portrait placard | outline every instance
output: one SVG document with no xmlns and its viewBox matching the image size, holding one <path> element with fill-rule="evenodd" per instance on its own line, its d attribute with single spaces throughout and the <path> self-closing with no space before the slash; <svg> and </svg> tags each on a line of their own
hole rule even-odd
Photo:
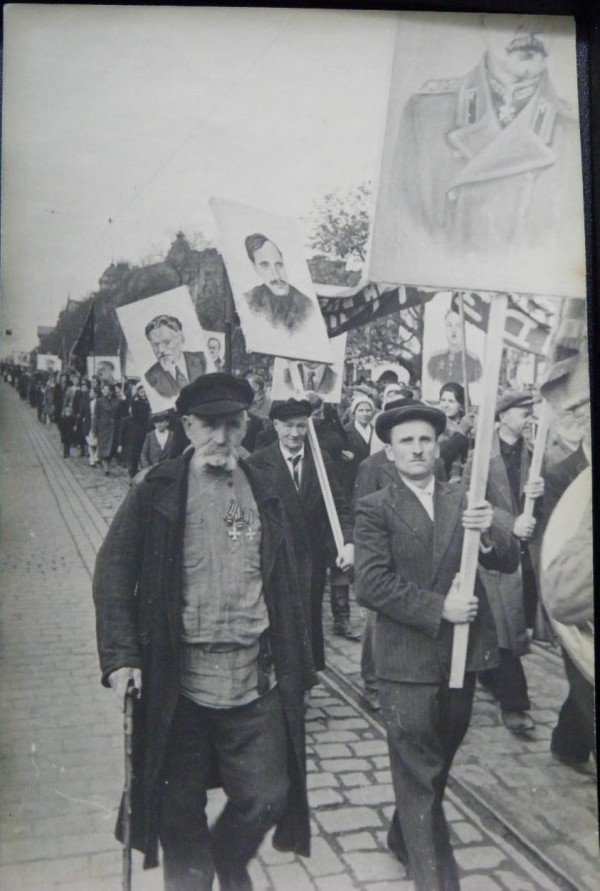
<svg viewBox="0 0 600 891">
<path fill-rule="evenodd" d="M 225 336 L 222 332 L 208 331 L 204 331 L 207 350 L 206 356 L 207 360 L 207 371 L 212 372 L 225 370 Z"/>
<path fill-rule="evenodd" d="M 439 292 L 424 308 L 424 329 L 422 359 L 422 395 L 425 401 L 436 404 L 439 400 L 440 389 L 444 384 L 452 382 L 465 386 L 465 375 L 463 365 L 463 329 L 461 319 L 454 300 L 453 292 Z M 485 332 L 466 322 L 464 328 L 466 368 L 469 402 L 476 405 L 479 401 L 479 392 L 483 369 L 485 345 Z"/>
<path fill-rule="evenodd" d="M 117 308 L 117 315 L 134 362 L 143 382 L 153 412 L 159 412 L 173 407 L 181 388 L 207 371 L 206 338 L 200 325 L 188 288 L 184 286 Z"/>
<path fill-rule="evenodd" d="M 295 221 L 242 205 L 214 198 L 210 201 L 215 220 L 236 308 L 248 351 L 301 360 L 332 363 L 333 357 L 325 326 L 307 264 Z"/>
<path fill-rule="evenodd" d="M 343 334 L 330 340 L 334 358 L 333 365 L 305 360 L 297 362 L 300 378 L 304 387 L 305 391 L 316 393 L 324 402 L 336 403 L 340 402 L 344 373 L 344 364 L 347 334 Z M 273 372 L 272 397 L 276 400 L 285 400 L 294 396 L 295 391 L 289 366 L 288 360 L 275 357 Z"/>
<path fill-rule="evenodd" d="M 585 297 L 585 267 L 582 176 L 577 91 L 574 20 L 565 17 L 462 14 L 400 13 L 398 22 L 388 107 L 369 253 L 368 274 L 372 281 L 458 289 Z"/>
<path fill-rule="evenodd" d="M 60 373 L 62 369 L 62 363 L 60 357 L 49 354 L 38 354 L 36 367 L 38 371 L 44 371 L 56 373 Z"/>
<path fill-rule="evenodd" d="M 121 371 L 120 360 L 118 356 L 87 356 L 87 373 L 89 377 L 96 375 L 102 382 L 113 383 L 121 380 Z"/>
</svg>

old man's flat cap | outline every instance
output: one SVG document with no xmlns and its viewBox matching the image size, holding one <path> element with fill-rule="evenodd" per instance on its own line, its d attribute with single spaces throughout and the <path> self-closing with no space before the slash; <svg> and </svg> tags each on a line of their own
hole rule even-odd
<svg viewBox="0 0 600 891">
<path fill-rule="evenodd" d="M 432 424 L 438 436 L 446 429 L 446 415 L 438 409 L 409 398 L 394 400 L 391 407 L 382 412 L 376 419 L 375 426 L 377 436 L 385 443 L 390 443 L 390 436 L 392 428 L 406 421 L 422 420 Z"/>
<path fill-rule="evenodd" d="M 181 389 L 175 404 L 179 415 L 214 416 L 233 413 L 249 408 L 254 398 L 254 392 L 248 381 L 223 372 L 216 372 L 203 375 Z"/>
<path fill-rule="evenodd" d="M 285 401 L 277 401 L 273 403 L 269 414 L 270 420 L 288 420 L 292 418 L 303 417 L 308 417 L 312 414 L 313 408 L 309 399 L 299 400 L 291 398 Z"/>
<path fill-rule="evenodd" d="M 497 402 L 495 414 L 497 420 L 499 415 L 511 408 L 524 407 L 529 407 L 534 405 L 534 399 L 532 393 L 528 391 L 511 391 L 504 394 Z"/>
</svg>

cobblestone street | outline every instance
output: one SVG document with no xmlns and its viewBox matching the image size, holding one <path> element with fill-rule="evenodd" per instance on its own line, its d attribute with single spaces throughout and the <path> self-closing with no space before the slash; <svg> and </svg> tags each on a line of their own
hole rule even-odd
<svg viewBox="0 0 600 891">
<path fill-rule="evenodd" d="M 121 888 L 121 848 L 112 836 L 123 777 L 122 720 L 115 697 L 100 686 L 90 581 L 95 557 L 109 522 L 128 489 L 125 472 L 116 467 L 108 477 L 81 458 L 62 459 L 57 428 L 40 424 L 33 411 L 8 384 L 2 384 L 3 479 L 2 752 L 2 836 L 0 886 L 4 891 L 97 891 Z M 502 725 L 497 705 L 479 690 L 469 733 L 455 760 L 445 805 L 465 891 L 597 890 L 599 870 L 595 766 L 577 772 L 551 759 L 548 741 L 567 688 L 559 653 L 547 645 L 534 645 L 524 662 L 530 686 L 536 728 L 530 740 L 514 738 Z M 313 828 L 312 857 L 305 859 L 276 852 L 267 838 L 251 868 L 256 891 L 410 891 L 403 868 L 386 850 L 386 832 L 394 804 L 385 736 L 379 717 L 361 706 L 360 644 L 333 636 L 328 603 L 324 611 L 328 667 L 307 711 L 309 789 Z M 133 889 L 143 891 L 163 888 L 161 869 L 144 872 L 136 853 L 133 870 Z M 218 812 L 223 797 L 215 792 L 209 801 L 212 814 Z M 354 605 L 354 620 L 362 618 Z"/>
</svg>

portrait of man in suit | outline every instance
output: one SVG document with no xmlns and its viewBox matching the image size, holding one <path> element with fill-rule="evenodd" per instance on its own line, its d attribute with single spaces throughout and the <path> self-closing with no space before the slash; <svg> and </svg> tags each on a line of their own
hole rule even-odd
<svg viewBox="0 0 600 891">
<path fill-rule="evenodd" d="M 452 382 L 464 383 L 464 374 L 462 356 L 463 333 L 460 315 L 452 308 L 446 312 L 444 319 L 444 329 L 447 342 L 447 349 L 434 352 L 430 357 L 427 366 L 427 370 L 430 377 L 441 385 Z M 474 383 L 482 377 L 482 365 L 479 359 L 474 353 L 466 351 L 466 370 L 468 383 Z"/>
<path fill-rule="evenodd" d="M 277 245 L 263 234 L 253 233 L 245 238 L 246 253 L 262 283 L 244 295 L 251 313 L 269 325 L 288 334 L 296 334 L 301 330 L 315 311 L 313 302 L 290 283 L 283 256 Z"/>
<path fill-rule="evenodd" d="M 185 339 L 181 322 L 177 317 L 165 314 L 161 314 L 150 320 L 143 331 L 151 346 L 157 362 L 148 369 L 144 376 L 148 385 L 164 398 L 176 397 L 182 388 L 206 372 L 206 357 L 202 351 L 190 352 L 183 349 Z"/>
<path fill-rule="evenodd" d="M 98 377 L 102 382 L 113 383 L 115 374 L 115 364 L 109 360 L 102 360 L 98 362 L 96 372 Z"/>
<path fill-rule="evenodd" d="M 216 371 L 222 371 L 224 366 L 222 354 L 221 342 L 219 338 L 215 336 L 208 336 L 207 345 L 209 356 L 212 361 Z"/>
<path fill-rule="evenodd" d="M 331 393 L 336 387 L 338 376 L 336 372 L 331 366 L 324 363 L 304 361 L 298 363 L 298 369 L 303 386 L 305 390 L 314 392 L 321 396 Z M 290 371 L 286 368 L 283 373 L 284 381 L 291 391 L 294 389 Z"/>
</svg>

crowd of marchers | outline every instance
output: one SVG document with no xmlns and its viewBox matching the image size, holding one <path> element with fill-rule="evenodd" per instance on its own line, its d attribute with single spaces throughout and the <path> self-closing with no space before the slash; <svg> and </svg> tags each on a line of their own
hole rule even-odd
<svg viewBox="0 0 600 891">
<path fill-rule="evenodd" d="M 125 465 L 133 483 L 98 555 L 94 586 L 102 680 L 122 697 L 135 691 L 133 845 L 144 852 L 146 868 L 157 864 L 160 843 L 167 889 L 209 890 L 216 873 L 223 891 L 247 891 L 252 887 L 247 867 L 268 830 L 275 825 L 274 846 L 306 855 L 310 854 L 303 711 L 325 662 L 322 606 L 328 582 L 334 634 L 360 641 L 364 704 L 385 718 L 396 807 L 388 832 L 388 848 L 405 866 L 418 891 L 453 891 L 461 886 L 441 803 L 453 758 L 467 731 L 477 682 L 494 695 L 507 732 L 526 736 L 536 731 L 522 657 L 536 637 L 561 645 L 569 689 L 550 742 L 553 757 L 577 769 L 595 753 L 593 679 L 564 629 L 587 633 L 594 615 L 591 594 L 590 426 L 589 388 L 574 373 L 564 381 L 539 478 L 530 475 L 533 432 L 541 401 L 530 389 L 499 392 L 486 495 L 480 503 L 467 502 L 477 418 L 465 409 L 465 389 L 455 381 L 442 386 L 436 407 L 420 401 L 418 391 L 398 382 L 379 387 L 364 382 L 346 390 L 341 405 L 324 404 L 318 395 L 273 402 L 260 375 L 206 374 L 181 389 L 173 411 L 152 416 L 142 385 L 117 387 L 105 381 L 31 372 L 4 364 L 1 373 L 37 411 L 41 422 L 57 424 L 66 458 L 72 448 L 107 470 L 112 459 Z M 461 595 L 459 571 L 464 529 L 480 532 L 478 580 L 468 601 Z M 571 519 L 576 535 L 540 552 L 564 501 L 582 480 L 589 482 Z M 448 687 L 453 625 L 458 623 L 470 623 L 465 682 L 461 690 Z M 343 540 L 334 544 L 309 432 L 309 418 L 314 425 Z M 211 828 L 204 813 L 209 787 L 222 785 L 228 804 Z M 365 608 L 366 621 L 360 631 L 350 615 L 353 601 Z M 525 498 L 534 501 L 533 515 L 524 510 Z"/>
</svg>

